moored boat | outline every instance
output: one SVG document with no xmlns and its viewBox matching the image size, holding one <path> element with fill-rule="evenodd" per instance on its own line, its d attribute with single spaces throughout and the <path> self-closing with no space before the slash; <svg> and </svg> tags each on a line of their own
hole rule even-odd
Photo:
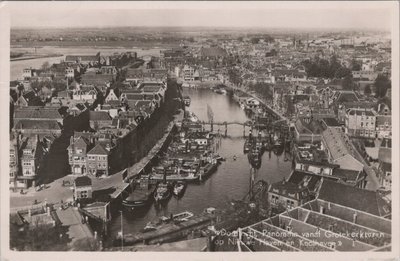
<svg viewBox="0 0 400 261">
<path fill-rule="evenodd" d="M 158 183 L 154 194 L 154 199 L 156 203 L 161 203 L 166 201 L 169 200 L 172 195 L 171 190 L 170 184 L 162 182 L 163 183 Z"/>
<path fill-rule="evenodd" d="M 211 175 L 215 170 L 216 172 L 217 167 L 217 163 L 215 162 L 210 163 L 210 162 L 204 166 L 200 168 L 199 173 L 199 179 L 202 180 L 206 178 Z"/>
<path fill-rule="evenodd" d="M 136 208 L 143 207 L 150 205 L 153 199 L 154 188 L 155 187 L 150 185 L 147 181 L 142 180 L 138 183 L 135 184 L 134 189 L 122 202 L 123 206 L 132 209 Z"/>
</svg>

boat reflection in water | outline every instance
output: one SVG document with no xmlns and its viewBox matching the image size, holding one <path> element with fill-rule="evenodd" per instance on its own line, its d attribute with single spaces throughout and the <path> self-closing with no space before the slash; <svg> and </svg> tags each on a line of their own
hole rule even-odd
<svg viewBox="0 0 400 261">
<path fill-rule="evenodd" d="M 173 192 L 174 196 L 178 197 L 176 198 L 181 198 L 183 196 L 187 186 L 186 182 L 182 181 L 178 181 L 173 184 Z"/>
</svg>

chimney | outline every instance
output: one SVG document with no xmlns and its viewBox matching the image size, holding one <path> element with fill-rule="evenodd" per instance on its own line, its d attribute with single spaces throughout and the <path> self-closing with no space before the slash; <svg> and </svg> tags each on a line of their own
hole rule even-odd
<svg viewBox="0 0 400 261">
<path fill-rule="evenodd" d="M 50 207 L 47 207 L 47 215 L 50 216 Z"/>
<path fill-rule="evenodd" d="M 28 209 L 28 216 L 31 217 L 32 216 L 31 209 Z"/>
</svg>

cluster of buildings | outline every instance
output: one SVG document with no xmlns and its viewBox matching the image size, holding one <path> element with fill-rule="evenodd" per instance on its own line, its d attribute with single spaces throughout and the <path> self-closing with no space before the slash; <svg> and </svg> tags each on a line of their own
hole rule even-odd
<svg viewBox="0 0 400 261">
<path fill-rule="evenodd" d="M 390 249 L 391 239 L 391 142 L 392 134 L 390 90 L 386 93 L 386 99 L 378 99 L 363 91 L 367 86 L 372 89 L 378 75 L 383 75 L 390 79 L 391 63 L 390 42 L 380 39 L 366 38 L 362 40 L 318 38 L 312 40 L 308 39 L 284 38 L 266 42 L 249 39 L 220 39 L 198 46 L 168 51 L 171 72 L 189 87 L 199 85 L 203 82 L 214 82 L 218 84 L 233 85 L 245 88 L 256 85 L 269 89 L 271 94 L 267 101 L 275 111 L 288 118 L 296 141 L 293 150 L 293 170 L 288 178 L 270 185 L 268 189 L 268 201 L 273 213 L 278 214 L 271 218 L 239 230 L 240 247 L 245 251 L 382 251 Z M 309 77 L 303 62 L 316 57 L 329 61 L 334 54 L 343 68 L 350 70 L 355 89 L 344 88 L 341 79 Z M 234 92 L 234 99 L 245 108 L 258 109 L 258 100 L 245 92 Z M 232 81 L 232 69 L 240 79 L 239 83 Z M 214 50 L 206 56 L 199 55 L 205 48 Z M 373 233 L 369 239 L 362 238 L 359 233 Z M 214 49 L 224 49 L 219 53 Z M 332 236 L 338 240 L 329 240 Z M 300 235 L 307 232 L 307 236 Z"/>
<path fill-rule="evenodd" d="M 94 55 L 67 55 L 64 61 L 38 70 L 30 68 L 22 70 L 23 80 L 11 83 L 10 114 L 11 127 L 10 144 L 10 189 L 18 190 L 37 185 L 41 178 L 43 163 L 56 139 L 66 140 L 70 173 L 65 174 L 107 176 L 129 164 L 136 162 L 146 152 L 139 144 L 140 135 L 148 129 L 146 124 L 165 102 L 167 87 L 167 71 L 160 68 L 149 68 L 149 66 L 139 66 L 133 70 L 120 65 L 138 62 L 136 53 L 128 53 L 103 56 L 98 53 Z M 41 95 L 43 91 L 48 91 L 48 95 Z"/>
</svg>

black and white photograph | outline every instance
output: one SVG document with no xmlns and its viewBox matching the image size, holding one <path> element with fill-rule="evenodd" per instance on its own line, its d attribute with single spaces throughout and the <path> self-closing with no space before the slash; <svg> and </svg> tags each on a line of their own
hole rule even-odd
<svg viewBox="0 0 400 261">
<path fill-rule="evenodd" d="M 399 256 L 399 5 L 398 1 L 248 2 L 243 1 L 155 2 L 70 1 L 40 2 L 1 2 L 0 84 L 2 88 L 1 133 L 1 260 L 48 260 L 71 254 L 77 260 L 112 258 L 107 260 L 192 260 L 248 260 L 252 259 L 292 260 L 288 252 L 301 252 L 298 257 L 310 260 L 306 253 L 319 252 L 321 261 L 338 254 L 337 260 L 398 260 Z M 163 252 L 176 255 L 163 258 Z"/>
</svg>

